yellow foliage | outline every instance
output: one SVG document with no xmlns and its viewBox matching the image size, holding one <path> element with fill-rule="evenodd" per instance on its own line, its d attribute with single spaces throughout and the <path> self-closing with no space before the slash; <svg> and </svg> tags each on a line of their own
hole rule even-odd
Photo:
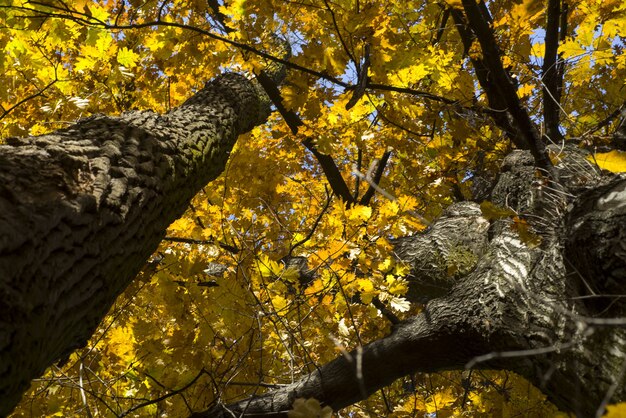
<svg viewBox="0 0 626 418">
<path fill-rule="evenodd" d="M 605 418 L 618 418 L 626 416 L 626 403 L 617 403 L 619 404 L 609 405 L 606 408 L 606 413 L 602 416 Z"/>
<path fill-rule="evenodd" d="M 480 207 L 482 214 L 486 219 L 491 220 L 495 220 L 509 218 L 514 216 L 517 214 L 512 209 L 504 207 L 500 207 L 488 201 L 485 201 L 481 203 Z"/>
<path fill-rule="evenodd" d="M 118 357 L 122 363 L 130 363 L 135 357 L 135 351 L 134 347 L 135 343 L 134 336 L 131 328 L 125 327 L 114 327 L 108 334 L 106 349 L 109 353 Z"/>
<path fill-rule="evenodd" d="M 132 68 L 136 66 L 139 58 L 138 54 L 128 49 L 128 48 L 124 47 L 120 49 L 119 48 L 117 56 L 117 60 L 120 64 L 120 65 L 124 66 L 128 68 Z"/>
<path fill-rule="evenodd" d="M 330 407 L 326 406 L 322 408 L 320 404 L 316 399 L 312 398 L 308 399 L 298 398 L 293 402 L 293 408 L 288 413 L 288 418 L 331 418 L 332 414 L 332 410 Z"/>
<path fill-rule="evenodd" d="M 282 266 L 277 262 L 270 259 L 265 255 L 261 255 L 258 260 L 257 264 L 257 268 L 262 277 L 267 278 L 272 278 L 279 277 L 282 270 Z"/>
<path fill-rule="evenodd" d="M 613 150 L 605 153 L 598 153 L 588 156 L 587 159 L 591 162 L 596 164 L 600 168 L 604 170 L 610 171 L 615 173 L 626 172 L 626 152 L 617 150 Z"/>
<path fill-rule="evenodd" d="M 359 223 L 364 221 L 370 218 L 372 214 L 372 208 L 365 206 L 358 206 L 358 205 L 353 208 L 347 210 L 346 213 L 348 220 L 352 223 Z"/>
</svg>

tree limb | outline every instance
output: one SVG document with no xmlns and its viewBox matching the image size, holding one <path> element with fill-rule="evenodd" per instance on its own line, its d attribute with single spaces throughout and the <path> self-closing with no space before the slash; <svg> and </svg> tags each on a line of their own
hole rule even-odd
<svg viewBox="0 0 626 418">
<path fill-rule="evenodd" d="M 553 167 L 547 153 L 543 142 L 527 111 L 522 105 L 517 95 L 516 88 L 502 65 L 501 54 L 492 30 L 485 18 L 480 6 L 473 0 L 462 0 L 463 7 L 469 24 L 476 36 L 481 46 L 484 62 L 492 78 L 496 88 L 502 97 L 506 105 L 506 109 L 514 121 L 516 126 L 529 148 L 535 160 L 536 166 L 542 169 L 551 176 L 555 178 Z"/>
<path fill-rule="evenodd" d="M 381 179 L 387 164 L 391 155 L 391 150 L 386 150 L 380 159 L 377 165 L 375 173 L 371 181 L 375 184 L 380 184 Z M 368 205 L 376 190 L 371 184 L 369 186 L 362 198 L 360 199 L 359 204 L 364 206 Z"/>
<path fill-rule="evenodd" d="M 331 156 L 319 152 L 311 138 L 307 137 L 301 142 L 316 158 L 323 170 L 333 192 L 348 204 L 352 203 L 354 199 L 339 169 Z M 274 82 L 262 72 L 256 76 L 257 77 L 257 78 L 274 104 L 293 133 L 297 134 L 300 126 L 304 124 L 297 114 L 284 106 L 280 92 Z"/>
<path fill-rule="evenodd" d="M 560 20 L 561 16 L 561 0 L 549 0 L 547 7 L 547 14 L 545 42 L 545 50 L 542 71 L 542 86 L 544 110 L 544 120 L 547 138 L 554 143 L 560 143 L 563 139 L 559 129 L 560 121 L 560 93 L 562 80 L 559 77 L 558 53 Z"/>
</svg>

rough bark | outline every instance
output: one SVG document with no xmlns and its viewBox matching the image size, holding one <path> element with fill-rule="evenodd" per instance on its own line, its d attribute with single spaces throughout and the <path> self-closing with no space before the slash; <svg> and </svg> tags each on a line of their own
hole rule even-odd
<svg viewBox="0 0 626 418">
<path fill-rule="evenodd" d="M 396 379 L 411 373 L 458 369 L 470 367 L 512 370 L 519 373 L 545 392 L 558 407 L 584 417 L 593 416 L 607 403 L 626 400 L 624 376 L 626 341 L 625 321 L 608 316 L 623 311 L 623 301 L 611 299 L 612 311 L 599 310 L 597 304 L 580 298 L 609 293 L 624 294 L 626 280 L 626 177 L 602 177 L 579 150 L 571 149 L 563 155 L 557 168 L 563 185 L 569 192 L 547 190 L 536 181 L 534 161 L 529 152 L 516 151 L 505 160 L 499 180 L 490 198 L 496 204 L 509 206 L 528 222 L 537 237 L 522 235 L 513 219 L 486 220 L 475 202 L 453 204 L 425 233 L 399 239 L 395 243 L 396 256 L 412 265 L 412 299 L 427 303 L 421 314 L 395 326 L 391 335 L 338 358 L 292 384 L 233 404 L 221 405 L 193 416 L 197 417 L 264 416 L 285 416 L 296 398 L 315 398 L 336 410 L 362 399 Z"/>
<path fill-rule="evenodd" d="M 160 242 L 168 225 L 182 214 L 197 191 L 221 173 L 237 137 L 265 120 L 270 110 L 268 98 L 256 84 L 239 75 L 227 74 L 217 78 L 178 108 L 162 116 L 151 112 L 129 112 L 118 117 L 94 116 L 80 121 L 72 127 L 39 137 L 10 138 L 5 145 L 0 145 L 0 416 L 7 415 L 33 380 L 51 364 L 85 343 L 117 297 L 135 276 Z"/>
</svg>

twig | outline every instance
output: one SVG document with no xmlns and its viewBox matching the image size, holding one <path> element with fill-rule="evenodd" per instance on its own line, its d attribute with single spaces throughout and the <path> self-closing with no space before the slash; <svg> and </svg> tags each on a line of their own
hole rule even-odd
<svg viewBox="0 0 626 418">
<path fill-rule="evenodd" d="M 367 182 L 376 191 L 388 199 L 395 202 L 397 201 L 397 198 L 381 188 L 369 178 L 365 175 L 353 168 L 352 174 L 359 177 L 363 180 Z M 423 224 L 427 226 L 431 224 L 428 220 L 416 212 L 412 210 L 407 210 L 406 212 L 411 215 L 417 219 Z"/>
</svg>

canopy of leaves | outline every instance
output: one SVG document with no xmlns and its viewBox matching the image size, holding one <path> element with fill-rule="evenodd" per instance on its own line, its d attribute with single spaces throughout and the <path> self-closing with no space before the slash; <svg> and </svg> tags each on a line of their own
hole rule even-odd
<svg viewBox="0 0 626 418">
<path fill-rule="evenodd" d="M 239 140 L 224 174 L 195 197 L 186 215 L 171 225 L 167 237 L 144 271 L 119 300 L 86 347 L 36 381 L 14 416 L 184 416 L 218 402 L 227 402 L 292 380 L 350 349 L 386 335 L 391 327 L 382 310 L 403 318 L 421 309 L 407 298 L 407 267 L 393 261 L 391 239 L 422 231 L 449 203 L 471 197 L 475 177 L 494 178 L 503 157 L 512 149 L 511 141 L 494 121 L 485 90 L 477 80 L 472 60 L 483 54 L 477 41 L 466 47 L 448 11 L 461 1 L 279 0 L 246 1 L 176 0 L 172 1 L 106 0 L 44 1 L 4 0 L 0 8 L 0 137 L 42 134 L 94 113 L 118 113 L 133 109 L 152 109 L 162 113 L 181 103 L 205 82 L 225 70 L 253 75 L 285 56 L 284 44 L 291 49 L 286 82 L 280 87 L 285 109 L 296 114 L 302 123 L 295 133 L 278 111 L 265 124 Z M 567 31 L 557 50 L 564 69 L 560 108 L 562 134 L 590 144 L 602 145 L 618 121 L 610 116 L 624 103 L 626 4 L 621 0 L 576 0 L 569 3 Z M 554 416 L 555 410 L 536 389 L 511 373 L 473 372 L 409 376 L 351 408 L 352 416 L 519 416 Z M 502 63 L 517 83 L 517 94 L 534 121 L 542 120 L 542 73 L 546 11 L 543 0 L 505 0 L 488 3 L 492 29 L 502 53 Z M 332 158 L 351 197 L 350 206 L 327 177 L 308 146 Z M 623 156 L 609 161 L 623 172 Z M 384 193 L 367 191 L 374 180 Z M 303 401 L 296 410 L 321 406 Z M 358 96 L 358 85 L 368 85 Z"/>
</svg>

